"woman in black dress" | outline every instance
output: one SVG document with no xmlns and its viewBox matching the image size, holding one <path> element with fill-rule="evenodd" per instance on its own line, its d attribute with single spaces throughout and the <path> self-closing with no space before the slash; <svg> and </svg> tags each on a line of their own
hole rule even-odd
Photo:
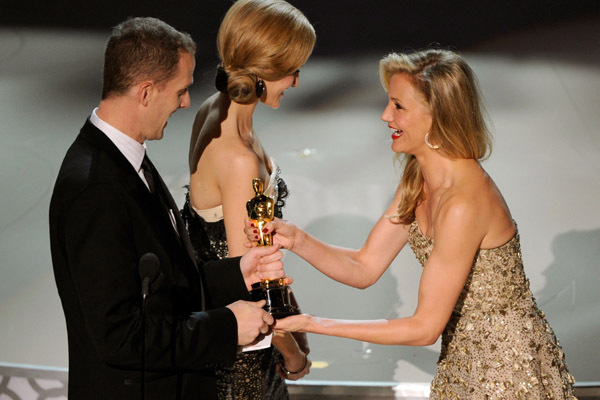
<svg viewBox="0 0 600 400">
<path fill-rule="evenodd" d="M 287 191 L 274 159 L 268 156 L 253 128 L 253 113 L 259 102 L 278 109 L 286 89 L 299 85 L 299 68 L 309 59 L 315 42 L 315 31 L 302 13 L 287 2 L 280 0 L 239 0 L 228 11 L 220 27 L 217 42 L 221 63 L 217 70 L 216 84 L 218 91 L 202 104 L 195 119 L 190 146 L 190 183 L 189 192 L 183 212 L 199 261 L 243 255 L 248 249 L 243 245 L 246 241 L 243 227 L 246 214 L 245 203 L 253 196 L 252 179 L 258 177 L 264 182 L 265 194 L 276 199 L 276 215 L 280 217 Z M 288 394 L 284 379 L 296 380 L 308 373 L 311 364 L 307 357 L 309 349 L 304 334 L 286 334 L 267 337 L 267 348 L 241 352 L 233 367 L 217 368 L 217 386 L 220 399 L 288 399 Z M 274 347 L 268 346 L 269 339 Z"/>
</svg>

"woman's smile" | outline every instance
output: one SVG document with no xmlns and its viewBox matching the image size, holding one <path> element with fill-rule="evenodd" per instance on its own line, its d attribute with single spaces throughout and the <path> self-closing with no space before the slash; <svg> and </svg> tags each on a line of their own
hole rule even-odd
<svg viewBox="0 0 600 400">
<path fill-rule="evenodd" d="M 402 130 L 398 129 L 390 128 L 390 129 L 392 132 L 392 139 L 395 140 L 399 138 L 403 135 L 404 132 Z"/>
</svg>

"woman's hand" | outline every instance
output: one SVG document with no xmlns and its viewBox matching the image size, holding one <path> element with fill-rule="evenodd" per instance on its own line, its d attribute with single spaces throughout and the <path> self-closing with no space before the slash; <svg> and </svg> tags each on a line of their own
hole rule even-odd
<svg viewBox="0 0 600 400">
<path fill-rule="evenodd" d="M 274 332 L 272 343 L 280 352 L 282 357 L 276 368 L 276 371 L 283 379 L 296 380 L 300 379 L 309 373 L 312 363 L 307 356 L 308 352 L 304 351 L 301 346 L 294 338 L 291 333 L 284 332 L 280 330 Z M 292 318 L 291 316 L 284 319 Z M 306 347 L 308 348 L 307 343 L 305 343 Z"/>
<path fill-rule="evenodd" d="M 280 363 L 277 366 L 277 372 L 283 379 L 292 380 L 294 381 L 300 379 L 306 375 L 310 373 L 310 368 L 312 364 L 311 360 L 307 356 L 306 354 L 301 351 L 297 351 L 292 357 L 286 357 L 284 356 Z"/>
<path fill-rule="evenodd" d="M 275 218 L 274 220 L 266 224 L 263 233 L 267 234 L 271 232 L 274 244 L 279 244 L 283 249 L 293 250 L 295 244 L 298 236 L 302 231 L 296 226 L 278 218 Z M 246 218 L 245 223 L 244 231 L 250 243 L 246 243 L 246 247 L 253 247 L 259 239 L 259 233 L 255 223 Z"/>
<path fill-rule="evenodd" d="M 294 315 L 279 319 L 276 320 L 274 328 L 275 331 L 294 332 L 306 332 L 312 317 L 310 314 L 301 314 L 297 315 Z"/>
</svg>

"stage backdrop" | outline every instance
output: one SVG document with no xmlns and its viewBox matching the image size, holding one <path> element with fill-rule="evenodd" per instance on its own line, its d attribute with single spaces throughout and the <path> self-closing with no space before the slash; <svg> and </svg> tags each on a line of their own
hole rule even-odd
<svg viewBox="0 0 600 400">
<path fill-rule="evenodd" d="M 441 17 L 425 10 L 406 12 L 398 2 L 394 10 L 381 8 L 384 24 L 361 24 L 361 12 L 344 9 L 334 21 L 316 3 L 306 9 L 320 35 L 314 57 L 302 69 L 299 87 L 288 91 L 279 111 L 259 106 L 254 125 L 267 150 L 278 162 L 291 191 L 284 216 L 321 239 L 343 246 L 359 247 L 390 201 L 400 178 L 390 148 L 390 130 L 379 118 L 387 99 L 377 76 L 378 60 L 388 51 L 435 43 L 462 51 L 480 79 L 495 139 L 494 153 L 483 165 L 503 192 L 520 231 L 524 261 L 533 291 L 560 339 L 572 372 L 578 381 L 599 381 L 600 287 L 600 214 L 598 210 L 600 183 L 600 56 L 597 52 L 600 24 L 597 14 L 559 17 L 546 9 L 536 21 L 531 10 L 518 12 L 519 25 L 493 20 L 486 25 L 481 11 L 475 34 L 462 20 L 449 18 L 440 30 L 417 37 L 406 26 L 435 27 Z M 3 192 L 0 210 L 0 362 L 67 367 L 66 328 L 52 273 L 48 235 L 48 205 L 62 156 L 100 97 L 103 49 L 108 29 L 59 29 L 46 21 L 41 28 L 16 26 L 25 22 L 17 14 L 12 22 L 2 13 L 0 32 L 0 182 Z M 406 247 L 377 284 L 363 291 L 343 286 L 323 276 L 292 254 L 285 255 L 287 273 L 295 278 L 294 289 L 304 312 L 338 318 L 391 318 L 410 315 L 415 307 L 421 267 Z M 310 335 L 312 367 L 310 380 L 428 382 L 434 374 L 439 345 L 423 348 L 378 346 L 350 340 Z M 222 7 L 208 1 L 217 8 L 197 20 L 206 22 L 205 32 L 194 34 L 200 45 L 191 109 L 178 111 L 171 119 L 163 141 L 149 144 L 149 151 L 179 204 L 183 204 L 190 130 L 198 105 L 214 91 L 214 40 Z M 105 24 L 117 23 L 118 8 Z M 363 34 L 368 40 L 357 40 L 355 49 L 352 40 Z M 182 24 L 189 29 L 194 22 L 189 18 Z M 481 29 L 494 25 L 494 32 Z"/>
</svg>

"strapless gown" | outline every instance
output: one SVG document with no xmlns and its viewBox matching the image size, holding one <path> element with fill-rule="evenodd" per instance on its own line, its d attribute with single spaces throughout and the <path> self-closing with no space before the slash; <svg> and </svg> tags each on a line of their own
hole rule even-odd
<svg viewBox="0 0 600 400">
<path fill-rule="evenodd" d="M 217 391 L 219 400 L 254 400 L 289 399 L 286 382 L 276 373 L 276 366 L 281 356 L 278 350 L 273 347 L 264 349 L 239 353 L 233 365 L 216 367 L 216 375 Z M 221 259 L 229 256 L 222 206 L 218 206 L 207 210 L 196 210 L 191 207 L 188 192 L 182 214 L 185 222 L 196 254 L 196 262 L 201 263 L 217 259 Z M 275 216 L 281 218 L 282 214 L 281 210 L 284 205 L 288 192 L 285 183 L 279 176 L 279 170 L 272 159 L 271 166 L 272 173 L 264 191 L 265 194 L 275 199 Z"/>
<path fill-rule="evenodd" d="M 431 385 L 430 399 L 574 399 L 573 388 L 574 379 L 569 373 L 562 349 L 543 313 L 537 306 L 523 268 L 518 231 L 502 246 L 491 249 L 480 249 L 474 260 L 470 273 L 442 336 L 441 354 L 438 363 L 438 368 Z M 423 235 L 415 219 L 410 228 L 409 243 L 419 262 L 424 266 L 434 246 L 433 239 Z"/>
</svg>

